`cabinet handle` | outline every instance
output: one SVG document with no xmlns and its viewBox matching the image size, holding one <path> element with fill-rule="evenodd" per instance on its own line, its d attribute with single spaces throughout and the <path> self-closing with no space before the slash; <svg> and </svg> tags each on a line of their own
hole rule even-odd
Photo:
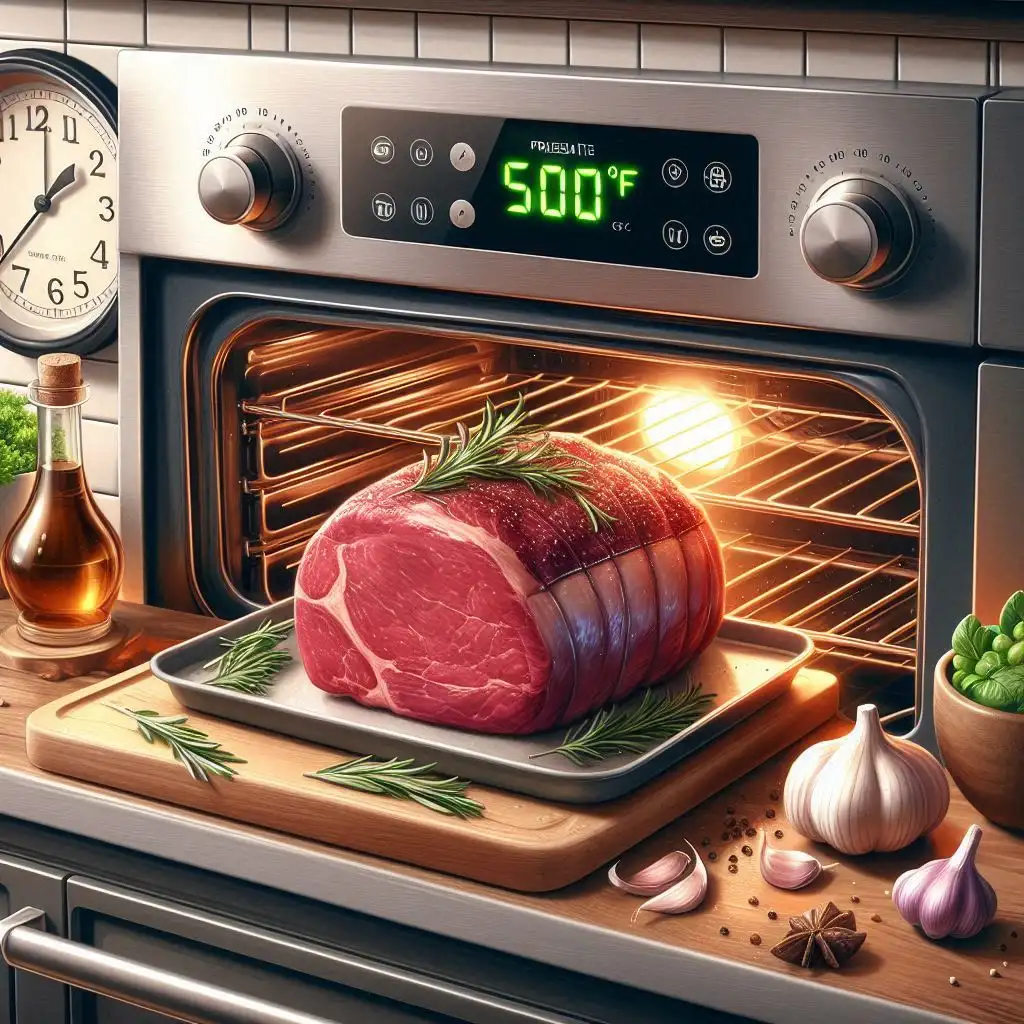
<svg viewBox="0 0 1024 1024">
<path fill-rule="evenodd" d="M 86 945 L 52 935 L 35 927 L 46 918 L 43 912 L 31 907 L 26 907 L 0 921 L 0 954 L 10 966 L 192 1024 L 339 1024 L 316 1017 L 98 950 Z"/>
</svg>

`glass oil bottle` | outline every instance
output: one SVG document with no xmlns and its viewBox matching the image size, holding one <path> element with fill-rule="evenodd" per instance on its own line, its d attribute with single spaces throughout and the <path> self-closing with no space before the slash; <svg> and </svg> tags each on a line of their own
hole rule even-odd
<svg viewBox="0 0 1024 1024">
<path fill-rule="evenodd" d="M 118 536 L 99 508 L 88 485 L 82 464 L 81 407 L 88 397 L 88 388 L 82 378 L 80 357 L 68 354 L 51 354 L 38 358 L 38 378 L 29 386 L 29 401 L 36 407 L 38 419 L 38 458 L 35 484 L 29 503 L 8 535 L 0 559 L 0 572 L 11 598 L 20 611 L 16 629 L 23 640 L 42 647 L 68 647 L 98 641 L 110 631 L 112 608 L 120 589 L 124 568 L 123 550 Z"/>
</svg>

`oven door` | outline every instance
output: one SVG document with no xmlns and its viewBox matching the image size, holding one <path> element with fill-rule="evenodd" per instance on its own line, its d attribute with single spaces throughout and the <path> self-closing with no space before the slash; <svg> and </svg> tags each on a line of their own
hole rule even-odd
<svg viewBox="0 0 1024 1024">
<path fill-rule="evenodd" d="M 129 309 L 122 331 L 122 420 L 141 423 L 142 448 L 125 448 L 121 474 L 129 565 L 144 553 L 145 578 L 131 595 L 153 603 L 231 617 L 289 595 L 299 559 L 311 534 L 342 500 L 369 481 L 421 456 L 417 446 L 288 418 L 323 415 L 440 434 L 477 417 L 486 397 L 505 404 L 523 394 L 536 421 L 639 454 L 664 467 L 703 503 L 725 549 L 729 614 L 796 626 L 810 632 L 827 667 L 842 676 L 845 708 L 873 700 L 901 733 L 915 725 L 918 739 L 931 744 L 930 671 L 971 599 L 976 392 L 977 360 L 971 350 L 924 348 L 790 332 L 716 333 L 665 319 L 395 289 L 178 263 L 129 261 L 121 291 L 143 311 L 138 332 Z"/>
</svg>

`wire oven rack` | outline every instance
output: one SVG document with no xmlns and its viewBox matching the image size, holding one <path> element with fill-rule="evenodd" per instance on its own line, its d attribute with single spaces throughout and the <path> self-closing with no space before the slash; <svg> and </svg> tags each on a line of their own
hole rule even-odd
<svg viewBox="0 0 1024 1024">
<path fill-rule="evenodd" d="M 914 670 L 918 587 L 917 543 L 920 529 L 920 496 L 915 464 L 896 428 L 866 403 L 848 411 L 792 405 L 743 395 L 715 394 L 706 422 L 687 420 L 687 431 L 703 431 L 690 451 L 676 447 L 668 457 L 649 438 L 658 421 L 639 422 L 638 410 L 673 392 L 658 386 L 543 372 L 482 374 L 480 351 L 457 343 L 421 365 L 413 357 L 403 368 L 390 364 L 350 371 L 345 386 L 318 381 L 267 392 L 240 404 L 252 450 L 246 489 L 250 505 L 248 554 L 269 600 L 287 593 L 308 537 L 348 493 L 410 460 L 410 445 L 427 448 L 453 432 L 457 421 L 475 422 L 485 396 L 503 409 L 524 395 L 533 420 L 548 429 L 572 431 L 657 463 L 701 500 L 719 531 L 726 563 L 729 613 L 800 627 L 831 657 L 897 671 Z M 723 435 L 706 431 L 724 409 L 736 435 L 728 461 L 711 447 Z M 884 555 L 865 535 L 895 538 L 895 548 Z M 831 542 L 792 535 L 801 522 L 806 536 L 829 529 Z"/>
</svg>

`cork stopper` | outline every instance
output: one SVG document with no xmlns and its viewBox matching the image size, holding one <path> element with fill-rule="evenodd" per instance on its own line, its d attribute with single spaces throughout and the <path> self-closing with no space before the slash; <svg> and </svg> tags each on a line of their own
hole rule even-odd
<svg viewBox="0 0 1024 1024">
<path fill-rule="evenodd" d="M 78 355 L 66 353 L 53 353 L 40 356 L 37 362 L 38 381 L 34 390 L 39 403 L 48 406 L 72 406 L 84 402 L 88 393 L 82 378 L 81 359 Z"/>
</svg>

